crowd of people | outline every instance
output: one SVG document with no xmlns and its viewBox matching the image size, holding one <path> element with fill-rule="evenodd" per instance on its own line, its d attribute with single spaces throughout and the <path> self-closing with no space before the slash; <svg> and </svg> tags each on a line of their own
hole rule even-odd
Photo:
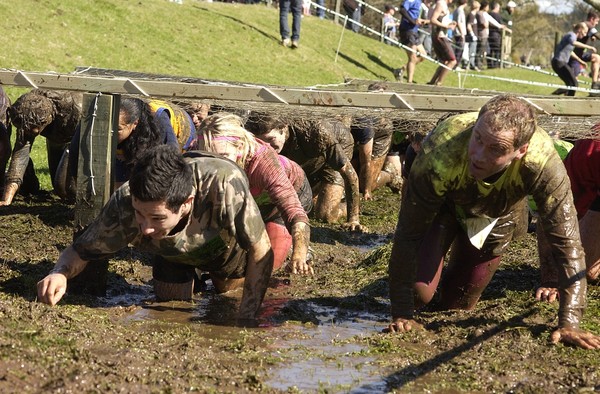
<svg viewBox="0 0 600 394">
<path fill-rule="evenodd" d="M 534 107 L 513 95 L 498 95 L 487 102 L 478 113 L 457 114 L 440 120 L 433 130 L 416 130 L 399 138 L 400 125 L 375 114 L 355 117 L 284 116 L 263 110 L 236 110 L 198 102 L 177 104 L 160 100 L 125 97 L 120 100 L 115 190 L 99 214 L 60 255 L 54 269 L 38 283 L 38 300 L 53 306 L 60 301 L 70 284 L 93 262 L 108 258 L 129 245 L 152 254 L 154 295 L 159 300 L 191 300 L 203 277 L 209 276 L 217 293 L 243 287 L 239 316 L 241 324 L 251 324 L 261 306 L 272 271 L 287 269 L 293 274 L 312 275 L 309 217 L 335 224 L 342 219 L 346 231 L 368 231 L 360 222 L 360 196 L 370 199 L 375 188 L 387 185 L 402 197 L 389 265 L 391 320 L 386 332 L 403 332 L 419 326 L 414 316 L 425 306 L 437 309 L 473 309 L 498 267 L 503 253 L 522 225 L 528 195 L 537 205 L 542 281 L 535 295 L 544 302 L 560 299 L 558 326 L 551 339 L 586 348 L 600 348 L 600 337 L 579 328 L 585 307 L 587 280 L 596 280 L 600 274 L 600 253 L 596 244 L 599 183 L 593 165 L 600 150 L 596 140 L 580 140 L 562 162 L 551 137 L 537 125 Z M 8 116 L 1 130 L 17 129 L 14 152 L 29 151 L 34 136 L 50 137 L 58 119 L 70 128 L 59 127 L 65 134 L 52 146 L 77 157 L 81 104 L 72 93 L 37 90 L 25 94 L 7 107 Z M 10 205 L 20 184 L 13 170 L 7 172 L 2 205 Z M 54 171 L 55 184 L 64 184 L 77 173 L 68 167 Z M 14 167 L 27 168 L 28 156 L 13 152 Z M 385 91 L 387 86 L 377 83 L 368 87 L 371 92 Z M 446 252 L 450 251 L 446 270 L 442 270 Z M 53 162 L 62 155 L 53 152 Z"/>
</svg>

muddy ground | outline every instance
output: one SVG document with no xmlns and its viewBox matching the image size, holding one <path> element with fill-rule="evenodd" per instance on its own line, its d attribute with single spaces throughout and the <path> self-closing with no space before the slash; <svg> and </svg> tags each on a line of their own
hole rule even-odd
<svg viewBox="0 0 600 394">
<path fill-rule="evenodd" d="M 283 272 L 274 276 L 263 307 L 259 328 L 241 329 L 232 324 L 241 293 L 215 295 L 210 285 L 191 303 L 154 303 L 149 282 L 151 271 L 146 257 L 128 249 L 111 261 L 107 297 L 101 298 L 68 294 L 56 308 L 40 304 L 35 301 L 35 283 L 48 272 L 59 253 L 72 238 L 73 209 L 48 194 L 32 198 L 19 197 L 12 206 L 0 209 L 0 392 L 28 393 L 139 392 L 311 392 L 334 393 L 427 392 L 444 393 L 467 392 L 600 392 L 600 353 L 549 344 L 549 335 L 556 324 L 557 306 L 537 303 L 531 298 L 538 281 L 535 242 L 530 235 L 514 244 L 474 312 L 421 313 L 426 330 L 400 335 L 381 334 L 388 319 L 386 265 L 400 198 L 384 189 L 375 193 L 375 200 L 362 205 L 362 219 L 372 232 L 365 235 L 344 233 L 339 226 L 314 223 L 313 234 L 315 277 L 291 277 Z M 591 286 L 584 327 L 600 333 L 600 288 Z"/>
</svg>

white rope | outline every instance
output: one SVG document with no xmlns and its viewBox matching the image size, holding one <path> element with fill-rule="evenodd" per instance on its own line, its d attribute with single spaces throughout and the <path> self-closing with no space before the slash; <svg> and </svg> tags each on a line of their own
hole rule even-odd
<svg viewBox="0 0 600 394">
<path fill-rule="evenodd" d="M 89 129 L 89 148 L 90 146 L 89 163 L 90 174 L 89 176 L 92 196 L 96 196 L 95 185 L 94 181 L 95 177 L 93 171 L 93 156 L 94 152 L 93 147 L 93 132 L 95 119 L 97 115 L 98 104 L 98 100 L 102 93 L 98 92 L 94 100 L 94 109 L 93 111 Z"/>
</svg>

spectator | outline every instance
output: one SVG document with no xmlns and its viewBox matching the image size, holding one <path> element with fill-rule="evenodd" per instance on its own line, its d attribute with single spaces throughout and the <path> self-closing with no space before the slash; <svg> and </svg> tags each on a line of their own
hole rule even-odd
<svg viewBox="0 0 600 394">
<path fill-rule="evenodd" d="M 257 207 L 249 192 L 245 176 L 235 164 L 221 158 L 203 156 L 199 154 L 184 159 L 178 149 L 163 145 L 145 152 L 134 167 L 131 179 L 115 192 L 96 220 L 61 254 L 51 273 L 38 283 L 38 300 L 54 306 L 65 294 L 68 281 L 84 270 L 90 260 L 108 257 L 130 244 L 143 251 L 153 253 L 153 283 L 155 295 L 159 300 L 188 300 L 192 298 L 196 268 L 209 272 L 216 290 L 221 293 L 244 285 L 244 290 L 238 315 L 242 322 L 255 319 L 265 294 L 272 267 L 273 257 L 268 238 Z"/>
<path fill-rule="evenodd" d="M 279 3 L 279 17 L 280 33 L 283 47 L 290 47 L 293 49 L 299 48 L 299 44 L 302 15 L 302 0 L 281 0 Z M 290 38 L 290 34 L 288 22 L 288 14 L 291 10 L 292 16 L 292 27 L 291 40 Z"/>
<path fill-rule="evenodd" d="M 588 27 L 585 22 L 580 22 L 573 26 L 573 30 L 564 35 L 556 47 L 554 53 L 551 63 L 553 69 L 558 75 L 561 80 L 565 83 L 567 87 L 578 87 L 578 82 L 573 70 L 569 63 L 570 58 L 573 58 L 581 64 L 585 65 L 584 61 L 572 51 L 577 47 L 591 50 L 594 54 L 596 51 L 595 47 L 583 43 L 577 40 L 587 35 Z M 568 96 L 575 96 L 576 91 L 571 89 L 561 89 L 554 92 L 554 94 L 565 94 Z"/>
<path fill-rule="evenodd" d="M 449 71 L 453 69 L 457 62 L 449 39 L 447 35 L 447 30 L 455 28 L 457 22 L 451 21 L 446 23 L 444 18 L 449 14 L 448 4 L 452 3 L 452 0 L 437 0 L 434 8 L 430 13 L 430 18 L 432 42 L 432 46 L 437 58 L 443 65 L 438 66 L 431 79 L 428 83 L 430 85 L 442 85 L 445 78 Z"/>
<path fill-rule="evenodd" d="M 465 39 L 467 35 L 466 18 L 465 11 L 467 0 L 458 0 L 458 5 L 455 10 L 453 14 L 453 19 L 456 23 L 453 36 L 454 42 L 454 49 L 455 57 L 457 61 L 456 67 L 459 67 L 462 63 L 464 55 L 465 45 Z"/>
<path fill-rule="evenodd" d="M 510 60 L 511 56 L 512 48 L 512 39 L 513 21 L 513 17 L 514 11 L 517 6 L 518 5 L 512 0 L 507 3 L 506 7 L 502 9 L 501 13 L 502 21 L 501 23 L 509 28 L 511 32 L 505 31 L 503 36 L 502 47 L 502 52 L 504 56 L 503 60 Z"/>
<path fill-rule="evenodd" d="M 364 8 L 361 0 L 343 0 L 343 7 L 348 17 L 348 20 L 345 27 L 358 34 L 360 28 L 361 17 L 364 12 Z"/>
<path fill-rule="evenodd" d="M 576 214 L 566 172 L 549 136 L 536 124 L 533 108 L 516 96 L 503 95 L 492 98 L 477 113 L 466 113 L 445 119 L 427 136 L 410 170 L 399 214 L 389 266 L 392 321 L 387 330 L 394 332 L 404 332 L 418 325 L 413 318 L 416 309 L 429 303 L 440 285 L 438 309 L 473 309 L 500 263 L 501 257 L 513 236 L 523 211 L 527 195 L 532 194 L 539 210 L 541 224 L 547 232 L 560 275 L 558 285 L 561 298 L 558 327 L 551 335 L 552 342 L 562 342 L 586 348 L 600 348 L 600 337 L 579 328 L 585 306 L 586 282 L 580 273 L 585 271 L 584 255 L 578 234 Z M 446 269 L 442 271 L 445 255 L 452 248 Z"/>
<path fill-rule="evenodd" d="M 419 44 L 423 46 L 427 54 L 431 56 L 432 52 L 432 44 L 431 35 L 429 31 L 421 28 L 422 29 L 418 29 L 419 37 Z M 432 1 L 430 0 L 422 0 L 420 18 L 425 21 L 429 22 L 428 16 Z"/>
<path fill-rule="evenodd" d="M 490 55 L 487 61 L 488 65 L 488 68 L 496 68 L 500 66 L 502 41 L 502 30 L 511 31 L 502 24 L 502 18 L 500 14 L 500 4 L 497 2 L 492 2 L 491 10 L 488 14 L 489 18 L 489 33 L 488 40 L 490 51 Z"/>
<path fill-rule="evenodd" d="M 39 182 L 33 171 L 33 165 L 30 161 L 30 151 L 36 137 L 40 135 L 46 137 L 47 156 L 50 175 L 53 181 L 65 148 L 71 140 L 79 123 L 81 116 L 82 95 L 78 93 L 54 91 L 35 89 L 20 96 L 9 109 L 9 114 L 11 121 L 16 127 L 17 131 L 10 164 L 8 171 L 2 200 L 0 206 L 10 205 L 16 193 L 22 186 L 26 186 L 28 192 L 37 192 L 39 188 Z M 25 177 L 28 166 L 30 169 L 29 176 Z M 26 184 L 22 184 L 25 179 Z"/>
<path fill-rule="evenodd" d="M 467 35 L 465 40 L 468 45 L 469 59 L 469 68 L 477 71 L 481 71 L 477 64 L 478 31 L 477 16 L 480 9 L 480 3 L 476 0 L 472 2 L 470 13 L 467 16 L 466 25 L 467 31 Z"/>
<path fill-rule="evenodd" d="M 385 43 L 392 45 L 393 41 L 397 41 L 397 30 L 399 23 L 394 16 L 396 9 L 397 8 L 389 4 L 386 4 L 384 8 L 385 10 L 382 22 L 383 26 L 384 34 L 384 39 Z"/>
</svg>

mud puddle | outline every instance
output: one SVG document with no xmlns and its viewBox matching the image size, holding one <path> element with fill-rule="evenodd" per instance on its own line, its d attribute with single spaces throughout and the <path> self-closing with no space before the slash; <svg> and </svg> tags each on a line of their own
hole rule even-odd
<svg viewBox="0 0 600 394">
<path fill-rule="evenodd" d="M 338 320 L 340 309 L 321 306 L 314 303 L 307 303 L 306 307 L 314 312 L 319 324 L 315 326 L 295 325 L 285 325 L 277 328 L 279 340 L 275 341 L 273 345 L 274 351 L 273 355 L 283 357 L 282 365 L 269 371 L 270 378 L 264 382 L 273 388 L 285 391 L 296 390 L 309 392 L 324 391 L 328 392 L 373 393 L 386 392 L 387 383 L 381 376 L 374 358 L 362 355 L 365 348 L 358 339 L 379 329 L 376 323 L 378 317 L 363 314 L 350 320 Z"/>
</svg>

